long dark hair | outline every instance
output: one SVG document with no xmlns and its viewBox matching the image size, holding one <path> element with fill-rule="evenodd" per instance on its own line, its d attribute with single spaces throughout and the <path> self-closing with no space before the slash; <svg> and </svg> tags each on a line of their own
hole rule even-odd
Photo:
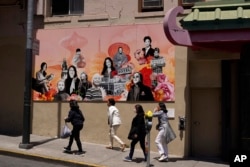
<svg viewBox="0 0 250 167">
<path fill-rule="evenodd" d="M 114 71 L 115 69 L 114 64 L 113 66 L 113 61 L 110 57 L 106 57 L 104 60 L 103 67 L 101 74 L 104 75 L 107 69 L 106 60 L 109 60 L 111 63 L 111 71 Z"/>
<path fill-rule="evenodd" d="M 161 110 L 165 113 L 169 112 L 168 111 L 166 107 L 165 103 L 161 102 L 159 102 L 159 106 Z"/>
<path fill-rule="evenodd" d="M 42 71 L 44 66 L 46 65 L 46 69 L 47 67 L 47 63 L 46 62 L 42 62 L 40 66 L 40 71 Z M 46 76 L 47 75 L 46 71 L 43 71 L 43 76 Z"/>
<path fill-rule="evenodd" d="M 115 106 L 116 102 L 115 102 L 114 98 L 109 98 L 108 100 L 111 106 Z"/>
<path fill-rule="evenodd" d="M 70 100 L 70 108 L 73 110 L 77 110 L 78 111 L 79 110 L 79 106 L 77 101 L 75 100 Z"/>
<path fill-rule="evenodd" d="M 73 79 L 71 78 L 70 77 L 69 72 L 70 68 L 74 68 L 73 69 L 75 73 L 73 78 L 77 77 L 77 70 L 75 66 L 71 65 L 72 66 L 69 66 L 67 73 L 67 80 L 68 78 Z"/>
<path fill-rule="evenodd" d="M 85 121 L 85 118 L 82 112 L 79 107 L 78 102 L 75 100 L 70 100 L 70 106 L 71 110 L 72 110 L 80 114 L 82 118 L 83 121 Z"/>
<path fill-rule="evenodd" d="M 144 116 L 144 111 L 143 107 L 139 104 L 136 104 L 135 106 L 136 112 L 138 115 Z"/>
</svg>

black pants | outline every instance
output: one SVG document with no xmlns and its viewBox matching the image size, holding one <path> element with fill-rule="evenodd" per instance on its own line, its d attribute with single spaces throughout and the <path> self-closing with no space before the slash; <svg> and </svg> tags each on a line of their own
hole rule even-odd
<svg viewBox="0 0 250 167">
<path fill-rule="evenodd" d="M 143 135 L 141 136 L 140 136 L 136 138 L 131 141 L 130 150 L 129 157 L 132 159 L 134 152 L 135 146 L 139 140 L 140 143 L 140 146 L 144 154 L 146 160 L 147 156 L 145 149 L 145 136 L 147 135 Z"/>
<path fill-rule="evenodd" d="M 68 147 L 70 150 L 73 143 L 74 138 L 75 139 L 78 149 L 79 153 L 80 152 L 84 151 L 82 150 L 82 146 L 80 138 L 80 131 L 83 127 L 83 124 L 79 124 L 81 125 L 74 125 L 72 131 L 69 141 Z"/>
</svg>

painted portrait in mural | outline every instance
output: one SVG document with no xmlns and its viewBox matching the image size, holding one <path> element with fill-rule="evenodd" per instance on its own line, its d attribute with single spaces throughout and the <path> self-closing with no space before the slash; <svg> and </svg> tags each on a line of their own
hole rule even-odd
<svg viewBox="0 0 250 167">
<path fill-rule="evenodd" d="M 175 101 L 174 85 L 175 79 L 174 77 L 175 71 L 174 47 L 166 38 L 161 24 L 149 25 L 115 26 L 110 27 L 78 28 L 56 30 L 38 30 L 37 37 L 40 41 L 40 55 L 36 57 L 34 71 L 40 72 L 45 79 L 47 77 L 46 82 L 38 87 L 38 79 L 35 75 L 32 83 L 33 87 L 33 100 L 38 101 L 63 101 L 73 99 L 81 101 L 105 101 L 111 97 L 118 101 Z M 51 74 L 47 76 L 47 71 Z"/>
</svg>

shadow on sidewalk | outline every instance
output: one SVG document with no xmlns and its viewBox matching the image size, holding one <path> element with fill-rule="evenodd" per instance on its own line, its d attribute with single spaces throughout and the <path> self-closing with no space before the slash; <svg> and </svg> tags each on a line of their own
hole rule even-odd
<svg viewBox="0 0 250 167">
<path fill-rule="evenodd" d="M 29 143 L 32 144 L 34 146 L 36 146 L 44 144 L 51 141 L 57 140 L 59 138 L 49 138 L 51 139 L 46 139 L 37 141 L 33 141 Z"/>
<path fill-rule="evenodd" d="M 206 162 L 220 164 L 229 165 L 229 162 L 222 161 L 220 158 L 203 158 L 201 157 L 197 158 L 193 157 L 181 158 L 172 158 L 170 157 L 168 161 L 170 162 L 183 161 L 197 161 Z M 158 157 L 154 157 L 154 159 L 160 158 Z"/>
</svg>

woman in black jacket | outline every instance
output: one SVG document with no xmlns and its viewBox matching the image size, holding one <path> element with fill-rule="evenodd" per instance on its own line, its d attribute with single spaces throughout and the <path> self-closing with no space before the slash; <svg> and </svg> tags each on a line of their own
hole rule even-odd
<svg viewBox="0 0 250 167">
<path fill-rule="evenodd" d="M 65 122 L 71 122 L 72 126 L 73 124 L 73 129 L 70 136 L 69 142 L 67 147 L 64 147 L 64 150 L 67 152 L 71 152 L 71 147 L 73 143 L 74 138 L 75 140 L 78 148 L 78 152 L 75 154 L 81 155 L 79 154 L 83 154 L 82 145 L 80 139 L 80 130 L 82 130 L 85 119 L 80 109 L 79 108 L 78 104 L 76 100 L 71 100 L 70 103 L 70 110 L 68 115 L 69 116 L 65 118 Z"/>
<path fill-rule="evenodd" d="M 135 107 L 136 116 L 134 117 L 132 122 L 130 131 L 128 137 L 128 139 L 132 140 L 131 143 L 129 156 L 125 157 L 124 160 L 125 161 L 131 162 L 134 152 L 135 146 L 139 140 L 140 143 L 140 146 L 144 154 L 145 158 L 144 160 L 146 161 L 147 157 L 147 154 L 145 148 L 145 141 L 146 131 L 145 127 L 144 112 L 143 108 L 140 104 L 136 104 Z"/>
</svg>

